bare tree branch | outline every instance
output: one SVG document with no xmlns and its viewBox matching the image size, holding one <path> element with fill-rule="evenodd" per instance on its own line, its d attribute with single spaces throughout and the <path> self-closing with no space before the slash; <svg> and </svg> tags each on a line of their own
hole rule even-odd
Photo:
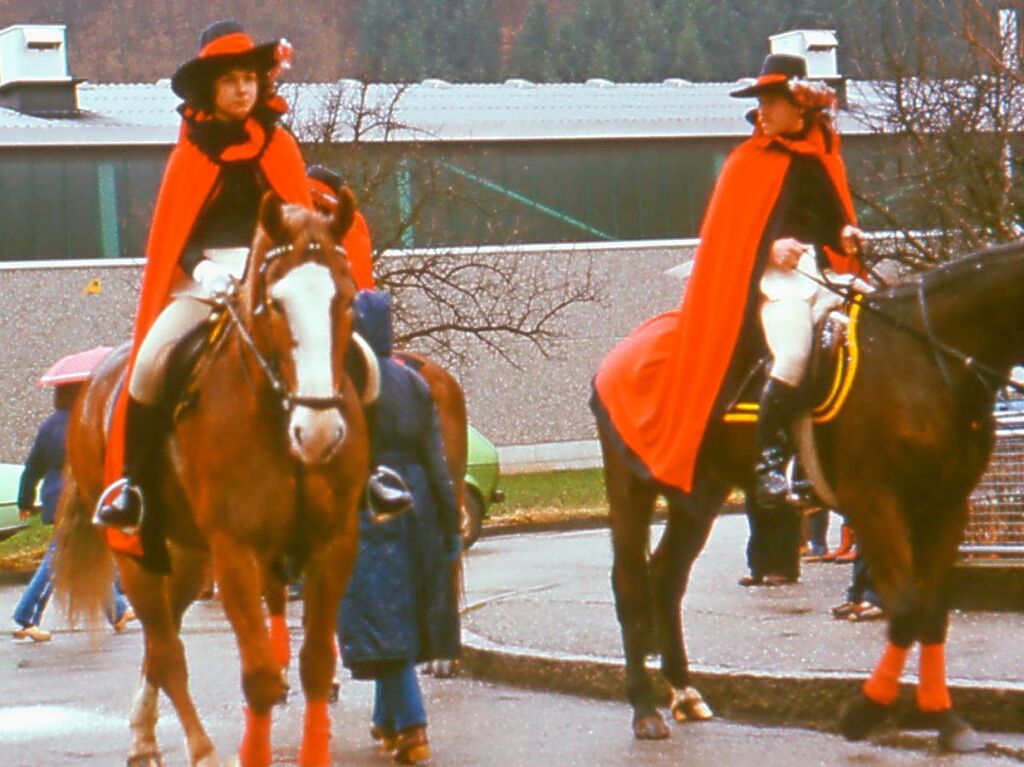
<svg viewBox="0 0 1024 767">
<path fill-rule="evenodd" d="M 452 241 L 444 211 L 457 210 L 465 230 L 480 231 L 489 246 L 517 240 L 524 232 L 513 202 L 453 172 L 450 158 L 442 158 L 428 135 L 399 120 L 406 86 L 372 86 L 356 81 L 343 81 L 314 92 L 297 88 L 288 94 L 296 109 L 291 128 L 316 161 L 339 167 L 374 225 L 374 241 L 378 254 L 374 272 L 379 289 L 393 292 L 398 343 L 409 344 L 448 363 L 464 362 L 482 347 L 517 368 L 524 348 L 551 358 L 568 334 L 568 322 L 577 306 L 600 301 L 601 291 L 589 261 L 581 269 L 579 257 L 487 247 L 408 250 L 416 242 Z"/>
</svg>

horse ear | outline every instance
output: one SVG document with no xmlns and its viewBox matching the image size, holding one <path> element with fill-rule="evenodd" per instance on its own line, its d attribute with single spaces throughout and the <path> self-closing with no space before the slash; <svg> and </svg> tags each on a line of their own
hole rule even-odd
<svg viewBox="0 0 1024 767">
<path fill-rule="evenodd" d="M 356 202 L 353 194 L 347 186 L 342 186 L 339 192 L 338 199 L 338 203 L 331 222 L 331 232 L 336 241 L 340 241 L 345 234 L 349 231 L 353 223 L 356 209 Z"/>
<path fill-rule="evenodd" d="M 285 239 L 287 235 L 284 223 L 283 201 L 274 191 L 267 191 L 261 202 L 259 214 L 259 224 L 274 242 L 280 242 Z"/>
</svg>

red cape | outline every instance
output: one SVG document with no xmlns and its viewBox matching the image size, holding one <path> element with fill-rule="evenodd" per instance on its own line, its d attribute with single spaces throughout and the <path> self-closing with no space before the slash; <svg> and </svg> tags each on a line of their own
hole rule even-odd
<svg viewBox="0 0 1024 767">
<path fill-rule="evenodd" d="M 372 244 L 368 227 L 363 215 L 357 211 L 351 227 L 342 239 L 341 243 L 344 248 L 354 280 L 359 290 L 374 290 L 375 284 L 372 269 Z"/>
<path fill-rule="evenodd" d="M 615 347 L 603 361 L 594 380 L 596 398 L 621 441 L 655 481 L 684 492 L 690 492 L 698 451 L 738 339 L 764 234 L 777 203 L 793 153 L 811 154 L 821 161 L 833 183 L 850 223 L 856 222 L 843 163 L 838 151 L 838 137 L 833 137 L 831 151 L 826 152 L 824 134 L 814 130 L 805 140 L 790 141 L 755 135 L 732 152 L 725 163 L 706 212 L 690 277 L 679 309 L 661 314 L 644 323 Z M 826 251 L 834 270 L 857 271 L 857 261 Z"/>
<path fill-rule="evenodd" d="M 129 381 L 141 342 L 168 301 L 181 256 L 196 219 L 219 178 L 221 167 L 189 140 L 183 123 L 181 136 L 169 159 L 158 195 L 146 249 L 146 261 L 133 334 L 133 341 L 125 381 Z M 312 208 L 303 159 L 294 138 L 282 128 L 275 128 L 259 159 L 259 165 L 270 186 L 286 202 Z M 105 482 L 110 483 L 122 476 L 125 444 L 125 419 L 128 387 L 125 383 L 115 407 L 104 462 Z M 141 546 L 136 536 L 127 536 L 110 528 L 106 537 L 113 548 L 141 556 Z"/>
</svg>

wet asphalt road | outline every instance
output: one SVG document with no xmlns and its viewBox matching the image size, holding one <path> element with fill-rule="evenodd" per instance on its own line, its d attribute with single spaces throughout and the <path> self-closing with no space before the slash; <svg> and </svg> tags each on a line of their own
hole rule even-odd
<svg viewBox="0 0 1024 767">
<path fill-rule="evenodd" d="M 592 765 L 596 767 L 627 765 L 748 765 L 790 767 L 798 765 L 941 765 L 945 767 L 994 767 L 1021 763 L 1009 759 L 983 755 L 940 759 L 929 751 L 846 743 L 834 735 L 784 728 L 761 728 L 722 721 L 675 727 L 673 740 L 661 743 L 637 743 L 630 734 L 628 709 L 619 702 L 594 701 L 490 685 L 465 678 L 442 680 L 424 678 L 436 765 L 487 765 L 497 767 L 535 765 Z M 126 721 L 141 652 L 141 634 L 136 624 L 123 635 L 61 632 L 58 614 L 48 616 L 49 625 L 58 629 L 52 643 L 37 644 L 0 640 L 0 767 L 123 765 L 129 739 Z M 232 755 L 240 735 L 241 703 L 234 643 L 216 603 L 200 603 L 191 610 L 186 621 L 186 639 L 196 703 L 223 758 Z M 372 685 L 345 680 L 340 704 L 333 708 L 335 764 L 356 766 L 389 764 L 389 760 L 375 751 L 367 735 Z M 275 764 L 295 764 L 302 712 L 298 697 L 275 715 Z M 181 731 L 167 703 L 162 700 L 159 736 L 168 766 L 185 764 Z M 0 587 L 0 610 L 8 615 L 21 587 Z M 298 607 L 290 606 L 290 625 L 298 625 Z M 293 667 L 290 680 L 297 687 L 297 672 Z"/>
<path fill-rule="evenodd" d="M 424 679 L 436 765 L 585 765 L 597 767 L 628 765 L 750 765 L 788 767 L 799 765 L 916 766 L 940 763 L 945 767 L 992 767 L 1015 764 L 1012 760 L 986 756 L 939 758 L 929 752 L 849 744 L 832 735 L 792 729 L 756 727 L 721 721 L 677 727 L 670 742 L 640 744 L 630 737 L 627 709 L 619 703 L 587 700 L 489 685 L 469 679 L 438 680 Z M 128 741 L 126 721 L 140 637 L 136 631 L 119 637 L 104 636 L 94 648 L 86 635 L 60 635 L 48 645 L 5 644 L 1 653 L 4 667 L 0 683 L 0 763 L 6 767 L 123 764 Z M 211 735 L 225 757 L 232 751 L 240 732 L 240 698 L 230 635 L 222 631 L 205 630 L 188 636 L 194 693 Z M 345 682 L 342 703 L 333 708 L 335 764 L 361 766 L 389 764 L 366 737 L 372 686 L 366 683 Z M 295 764 L 302 707 L 295 702 L 275 714 L 275 764 Z M 184 750 L 178 726 L 166 703 L 162 705 L 159 733 L 168 766 L 184 764 Z"/>
</svg>

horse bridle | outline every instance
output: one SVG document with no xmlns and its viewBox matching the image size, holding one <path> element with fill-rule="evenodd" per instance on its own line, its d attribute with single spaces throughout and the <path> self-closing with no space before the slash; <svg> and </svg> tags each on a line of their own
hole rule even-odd
<svg viewBox="0 0 1024 767">
<path fill-rule="evenodd" d="M 1003 376 L 984 363 L 944 342 L 938 337 L 933 328 L 927 298 L 926 283 L 929 274 L 925 273 L 919 278 L 917 292 L 918 304 L 922 322 L 923 332 L 890 315 L 885 312 L 862 301 L 861 306 L 862 310 L 874 315 L 925 344 L 931 352 L 945 384 L 950 390 L 954 389 L 953 380 L 946 362 L 951 359 L 959 363 L 965 370 L 978 378 L 986 387 L 997 388 L 1004 385 L 1009 386 L 1019 392 L 1024 392 L 1024 387 L 1013 381 L 1005 381 Z M 819 279 L 802 272 L 806 277 L 847 300 L 854 294 L 865 295 L 850 288 L 844 289 L 825 279 Z"/>
<path fill-rule="evenodd" d="M 1004 382 L 1004 377 L 982 362 L 941 341 L 933 329 L 927 300 L 926 283 L 928 274 L 924 273 L 918 283 L 918 301 L 924 332 L 924 337 L 928 344 L 945 383 L 949 389 L 953 390 L 953 382 L 945 359 L 950 358 L 960 363 L 966 371 L 975 375 L 984 386 L 996 389 L 1002 386 L 1009 386 L 1019 392 L 1024 391 L 1024 387 L 1011 380 Z"/>
<path fill-rule="evenodd" d="M 237 306 L 237 287 L 231 292 L 214 298 L 215 305 L 222 308 L 226 311 L 237 331 L 243 346 L 250 354 L 276 394 L 283 410 L 290 413 L 297 406 L 307 407 L 313 410 L 342 409 L 346 400 L 342 394 L 326 397 L 300 396 L 290 391 L 288 385 L 276 366 L 261 352 L 239 313 Z M 274 260 L 283 255 L 294 252 L 295 248 L 294 243 L 273 247 L 265 253 L 257 277 L 264 288 L 267 268 Z M 270 303 L 265 290 L 261 288 L 259 301 L 253 312 L 254 318 L 270 313 Z M 321 253 L 324 249 L 319 242 L 313 241 L 306 245 L 305 251 Z M 346 258 L 346 252 L 343 247 L 335 245 L 333 249 L 334 254 Z"/>
</svg>

